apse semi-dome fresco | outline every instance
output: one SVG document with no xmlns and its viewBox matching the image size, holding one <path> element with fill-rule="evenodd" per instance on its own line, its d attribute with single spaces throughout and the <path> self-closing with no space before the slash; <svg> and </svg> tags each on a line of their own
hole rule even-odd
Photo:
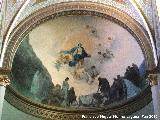
<svg viewBox="0 0 160 120">
<path fill-rule="evenodd" d="M 145 62 L 143 53 L 136 39 L 125 29 L 117 24 L 103 18 L 91 16 L 63 16 L 46 22 L 41 24 L 28 33 L 24 38 L 17 51 L 14 59 L 12 68 L 11 85 L 15 91 L 28 99 L 38 103 L 70 109 L 71 108 L 82 109 L 80 108 L 104 107 L 127 100 L 139 94 L 147 85 L 145 78 Z"/>
</svg>

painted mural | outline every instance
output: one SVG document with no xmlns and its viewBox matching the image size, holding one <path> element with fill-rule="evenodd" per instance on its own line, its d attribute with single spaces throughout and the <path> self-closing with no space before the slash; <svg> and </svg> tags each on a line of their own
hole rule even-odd
<svg viewBox="0 0 160 120">
<path fill-rule="evenodd" d="M 61 17 L 45 22 L 31 31 L 24 38 L 16 53 L 13 63 L 12 72 L 12 82 L 11 86 L 19 93 L 31 100 L 40 103 L 52 106 L 57 106 L 65 108 L 73 108 L 102 107 L 129 99 L 139 94 L 145 87 L 147 83 L 145 79 L 145 68 L 144 57 L 140 47 L 135 39 L 127 30 L 112 22 L 98 17 L 86 16 L 69 16 L 67 17 Z"/>
</svg>

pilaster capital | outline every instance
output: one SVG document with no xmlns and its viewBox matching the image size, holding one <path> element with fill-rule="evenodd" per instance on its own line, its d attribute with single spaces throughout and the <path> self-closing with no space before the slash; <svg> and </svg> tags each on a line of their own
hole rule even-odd
<svg viewBox="0 0 160 120">
<path fill-rule="evenodd" d="M 148 76 L 149 81 L 151 86 L 159 85 L 158 84 L 158 79 L 157 81 L 158 75 L 157 73 L 150 73 Z"/>
<path fill-rule="evenodd" d="M 0 68 L 0 86 L 6 86 L 10 84 L 10 80 L 8 76 L 10 72 L 10 70 L 6 69 Z"/>
<path fill-rule="evenodd" d="M 10 84 L 10 81 L 7 75 L 0 75 L 0 86 L 6 86 Z"/>
</svg>

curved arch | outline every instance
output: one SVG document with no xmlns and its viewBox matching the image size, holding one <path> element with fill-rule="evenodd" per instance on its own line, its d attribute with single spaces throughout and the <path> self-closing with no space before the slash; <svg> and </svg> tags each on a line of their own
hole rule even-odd
<svg viewBox="0 0 160 120">
<path fill-rule="evenodd" d="M 15 23 L 22 12 L 29 3 L 31 0 L 26 0 L 23 5 L 22 5 L 18 11 L 14 16 L 13 19 L 12 19 L 6 34 L 4 37 L 4 41 L 3 39 L 4 42 L 2 51 L 1 56 L 0 67 L 2 67 L 2 62 L 4 61 L 2 61 L 6 50 L 7 44 L 9 40 L 9 37 L 11 33 L 15 26 Z"/>
<path fill-rule="evenodd" d="M 20 8 L 19 12 L 18 12 L 13 20 L 12 24 L 11 24 L 9 29 L 7 33 L 4 41 L 4 45 L 2 50 L 1 57 L 0 65 L 2 68 L 3 64 L 2 66 L 3 63 L 4 55 L 6 51 L 6 49 L 8 45 L 9 37 L 14 27 L 15 23 L 22 12 L 29 3 L 31 0 L 26 0 L 22 7 Z M 131 3 L 135 8 L 139 14 L 144 23 L 145 26 L 149 36 L 152 47 L 152 48 L 154 55 L 154 60 L 156 61 L 154 61 L 157 66 L 158 61 L 157 63 L 158 59 L 157 61 L 156 49 L 153 38 L 151 32 L 150 28 L 147 22 L 147 21 L 142 13 L 142 11 L 139 6 L 137 2 L 134 0 L 129 0 Z"/>
<path fill-rule="evenodd" d="M 129 27 L 126 29 L 131 29 L 131 32 L 135 34 L 143 51 L 146 56 L 148 62 L 149 69 L 154 69 L 151 67 L 156 66 L 157 62 L 155 59 L 155 53 L 152 47 L 154 47 L 147 42 L 148 41 L 149 41 L 148 35 L 145 33 L 143 28 L 132 18 L 126 14 L 110 6 L 104 5 L 98 3 L 86 2 L 68 2 L 66 3 L 61 3 L 54 5 L 52 5 L 46 8 L 43 8 L 36 12 L 32 14 L 18 25 L 13 31 L 11 35 L 10 34 L 11 38 L 7 45 L 5 44 L 7 48 L 6 47 L 3 51 L 2 58 L 3 59 L 5 60 L 1 61 L 2 67 L 9 68 L 11 68 L 14 55 L 20 43 L 21 43 L 20 36 L 25 33 L 29 30 L 32 29 L 38 24 L 45 21 L 42 19 L 47 19 L 45 18 L 51 19 L 51 17 L 54 13 L 71 10 L 86 10 L 95 11 L 106 14 L 122 22 L 120 24 L 124 23 L 124 24 Z M 71 6 L 70 8 L 68 7 L 68 8 L 64 6 L 68 6 L 70 5 Z M 59 8 L 59 7 L 63 7 L 64 8 Z"/>
<path fill-rule="evenodd" d="M 121 11 L 120 11 L 113 7 L 101 4 L 89 2 L 83 2 L 75 2 L 61 3 L 49 6 L 50 7 L 43 8 L 29 16 L 16 27 L 13 31 L 10 36 L 10 40 L 6 49 L 6 51 L 4 54 L 4 60 L 1 65 L 5 68 L 11 68 L 12 66 L 13 59 L 18 48 L 22 41 L 22 39 L 27 33 L 40 24 L 51 19 L 53 19 L 60 16 L 79 15 L 89 15 L 101 17 L 105 19 L 107 19 L 114 22 L 118 24 L 129 32 L 135 37 L 141 48 L 145 57 L 146 62 L 148 70 L 149 69 L 153 69 L 156 65 L 155 61 L 154 60 L 154 55 L 153 53 L 151 44 L 148 42 L 150 38 L 149 39 L 148 35 L 141 25 L 137 23 L 134 19 L 129 16 Z M 32 102 L 32 101 L 22 97 L 14 91 L 10 90 L 11 92 L 7 96 L 7 98 L 11 104 L 12 104 L 23 111 L 40 117 L 50 118 L 55 118 L 60 117 L 58 116 L 63 115 L 65 118 L 68 114 L 70 116 L 66 117 L 70 120 L 75 118 L 79 115 L 75 115 L 75 113 L 80 115 L 84 113 L 91 114 L 95 113 L 98 114 L 106 114 L 108 115 L 112 113 L 116 113 L 119 115 L 124 115 L 124 113 L 130 114 L 131 113 L 137 110 L 142 108 L 145 105 L 151 100 L 150 93 L 150 88 L 148 87 L 145 92 L 141 94 L 135 98 L 130 100 L 126 103 L 122 103 L 117 109 L 106 108 L 102 110 L 103 109 L 87 110 L 79 110 L 81 111 L 75 110 L 71 111 L 57 108 L 58 107 L 48 107 L 45 105 Z M 44 117 L 41 113 L 47 113 L 49 112 L 51 114 L 44 115 Z M 58 113 L 57 117 L 55 115 L 55 113 Z M 39 111 L 37 112 L 33 112 L 34 110 Z M 147 98 L 145 102 L 143 101 Z M 17 102 L 13 101 L 17 100 Z M 140 100 L 138 101 L 135 100 Z"/>
<path fill-rule="evenodd" d="M 146 18 L 143 13 L 140 7 L 139 8 L 139 4 L 134 0 L 129 0 L 137 11 L 141 18 L 145 26 L 147 31 L 150 38 L 150 40 L 152 47 L 154 55 L 156 66 L 158 63 L 156 49 L 154 42 L 153 35 L 152 37 L 151 29 L 150 29 L 148 21 L 147 22 Z"/>
</svg>

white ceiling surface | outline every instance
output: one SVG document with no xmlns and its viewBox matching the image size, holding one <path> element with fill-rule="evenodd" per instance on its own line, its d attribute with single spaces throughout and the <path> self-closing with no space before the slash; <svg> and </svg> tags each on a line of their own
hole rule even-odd
<svg viewBox="0 0 160 120">
<path fill-rule="evenodd" d="M 158 14 L 160 17 L 160 0 L 157 0 L 157 4 Z"/>
</svg>

